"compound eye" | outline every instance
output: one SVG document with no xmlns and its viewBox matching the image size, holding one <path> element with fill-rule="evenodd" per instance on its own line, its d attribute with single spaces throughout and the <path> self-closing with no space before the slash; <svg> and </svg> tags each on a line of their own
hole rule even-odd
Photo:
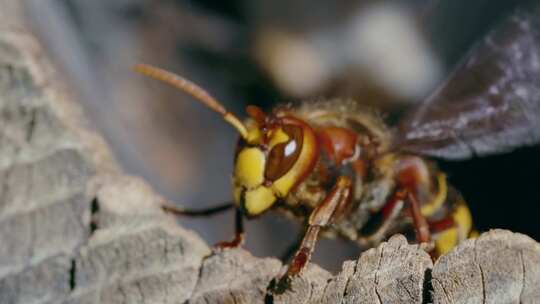
<svg viewBox="0 0 540 304">
<path fill-rule="evenodd" d="M 284 125 L 282 128 L 284 132 L 291 138 L 286 142 L 275 145 L 269 152 L 265 170 L 265 179 L 272 182 L 278 179 L 284 175 L 293 167 L 299 156 L 302 148 L 303 140 L 303 132 L 300 127 L 292 125 Z"/>
</svg>

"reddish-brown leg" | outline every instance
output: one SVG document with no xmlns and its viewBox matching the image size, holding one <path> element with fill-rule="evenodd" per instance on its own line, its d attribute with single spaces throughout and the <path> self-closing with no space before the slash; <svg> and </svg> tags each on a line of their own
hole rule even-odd
<svg viewBox="0 0 540 304">
<path fill-rule="evenodd" d="M 350 201 L 351 187 L 351 182 L 349 178 L 343 176 L 338 178 L 336 184 L 332 190 L 327 196 L 312 212 L 308 220 L 308 226 L 305 234 L 302 240 L 300 247 L 296 252 L 291 262 L 285 275 L 279 281 L 274 291 L 279 293 L 285 290 L 291 277 L 299 274 L 309 262 L 317 240 L 321 228 L 325 227 L 334 219 L 340 216 L 338 210 L 345 210 L 344 205 Z"/>
<path fill-rule="evenodd" d="M 235 248 L 239 247 L 243 244 L 245 236 L 243 224 L 243 220 L 242 215 L 239 209 L 237 209 L 235 213 L 235 236 L 233 240 L 231 241 L 227 241 L 218 243 L 214 246 L 218 249 Z"/>
<path fill-rule="evenodd" d="M 376 246 L 382 242 L 386 236 L 388 231 L 391 227 L 400 214 L 404 207 L 405 191 L 396 191 L 388 201 L 383 208 L 383 218 L 382 222 L 375 232 L 368 235 L 361 236 L 356 240 L 361 247 L 366 248 L 370 248 Z"/>
<path fill-rule="evenodd" d="M 321 226 L 309 226 L 305 234 L 299 249 L 298 249 L 289 265 L 289 267 L 285 276 L 290 277 L 299 274 L 302 269 L 306 266 L 310 259 L 316 243 Z"/>
<path fill-rule="evenodd" d="M 370 235 L 359 237 L 356 241 L 363 247 L 372 247 L 378 245 L 386 236 L 386 234 L 392 223 L 396 220 L 403 208 L 405 203 L 408 204 L 410 213 L 413 220 L 414 229 L 416 238 L 419 243 L 429 243 L 431 238 L 428 222 L 421 213 L 419 202 L 413 194 L 408 190 L 402 188 L 396 191 L 392 197 L 388 200 L 383 209 L 383 221 L 377 230 Z"/>
<path fill-rule="evenodd" d="M 431 237 L 429 227 L 426 219 L 421 213 L 420 205 L 414 194 L 408 191 L 407 196 L 407 201 L 409 204 L 409 208 L 412 217 L 417 241 L 420 243 L 426 243 L 430 241 Z"/>
<path fill-rule="evenodd" d="M 217 206 L 204 209 L 195 210 L 185 209 L 164 204 L 162 205 L 162 209 L 167 212 L 178 216 L 201 217 L 210 216 L 225 211 L 234 207 L 234 203 L 227 203 Z M 242 245 L 244 241 L 244 234 L 243 221 L 242 216 L 239 210 L 237 208 L 235 215 L 235 238 L 231 241 L 226 241 L 218 243 L 214 246 L 218 249 L 233 248 L 238 247 Z"/>
<path fill-rule="evenodd" d="M 408 204 L 414 227 L 417 241 L 420 243 L 425 243 L 430 241 L 430 233 L 427 221 L 421 212 L 421 206 L 417 197 L 418 190 L 424 187 L 429 187 L 428 181 L 430 173 L 425 161 L 420 158 L 413 156 L 406 156 L 399 161 L 396 167 L 397 170 L 396 179 L 398 183 L 398 189 L 403 189 L 406 193 L 405 199 Z"/>
<path fill-rule="evenodd" d="M 301 245 L 305 234 L 305 232 L 303 233 L 299 233 L 295 240 L 292 242 L 290 244 L 283 252 L 280 256 L 280 260 L 284 263 L 285 263 L 290 260 L 297 250 Z"/>
</svg>

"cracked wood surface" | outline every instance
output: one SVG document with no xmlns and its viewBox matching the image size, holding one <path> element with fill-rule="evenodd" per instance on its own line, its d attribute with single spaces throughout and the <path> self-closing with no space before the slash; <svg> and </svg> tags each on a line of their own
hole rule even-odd
<svg viewBox="0 0 540 304">
<path fill-rule="evenodd" d="M 429 256 L 417 245 L 409 245 L 403 236 L 394 236 L 386 243 L 365 252 L 355 261 L 346 261 L 338 274 L 334 275 L 315 265 L 310 265 L 301 276 L 293 280 L 291 289 L 280 295 L 269 296 L 266 291 L 270 281 L 284 271 L 283 263 L 273 258 L 256 258 L 244 250 L 238 249 L 215 253 L 194 233 L 179 226 L 173 217 L 163 213 L 159 207 L 162 199 L 140 179 L 123 175 L 114 162 L 101 138 L 89 129 L 77 106 L 47 60 L 38 43 L 20 19 L 22 15 L 17 0 L 0 0 L 0 89 L 0 303 L 313 303 L 540 303 L 540 245 L 529 237 L 507 231 L 497 230 L 482 234 L 478 239 L 467 241 L 433 264 Z"/>
</svg>

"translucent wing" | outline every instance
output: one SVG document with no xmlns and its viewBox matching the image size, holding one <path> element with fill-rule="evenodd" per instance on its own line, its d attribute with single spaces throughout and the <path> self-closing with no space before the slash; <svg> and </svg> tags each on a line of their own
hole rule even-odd
<svg viewBox="0 0 540 304">
<path fill-rule="evenodd" d="M 504 152 L 520 146 L 534 144 L 540 142 L 540 4 L 530 10 L 518 10 L 474 47 L 465 59 L 443 85 L 423 103 L 405 115 L 398 125 L 395 149 L 449 159 L 464 159 L 472 156 Z"/>
</svg>

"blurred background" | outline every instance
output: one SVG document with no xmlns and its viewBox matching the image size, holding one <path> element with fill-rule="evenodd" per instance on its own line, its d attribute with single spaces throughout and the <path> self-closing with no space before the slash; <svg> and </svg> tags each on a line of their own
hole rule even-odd
<svg viewBox="0 0 540 304">
<path fill-rule="evenodd" d="M 192 79 L 225 104 L 229 110 L 243 117 L 246 104 L 255 104 L 267 109 L 280 102 L 337 97 L 352 97 L 360 102 L 380 107 L 395 116 L 424 99 L 447 75 L 469 48 L 523 1 L 408 0 L 398 1 L 231 0 L 227 1 L 192 0 L 25 0 L 27 9 L 37 33 L 73 90 L 79 97 L 93 126 L 103 134 L 112 147 L 117 159 L 128 173 L 143 177 L 164 196 L 186 207 L 203 208 L 231 200 L 230 179 L 236 134 L 220 117 L 176 90 L 130 72 L 131 65 L 141 62 L 157 65 Z M 460 189 L 469 203 L 478 229 L 509 228 L 540 240 L 540 190 L 540 150 L 538 146 L 518 150 L 508 154 L 458 162 L 439 162 L 448 173 L 452 183 Z M 300 229 L 299 225 L 269 213 L 259 219 L 247 222 L 247 248 L 258 256 L 279 256 L 295 238 Z M 233 212 L 226 213 L 207 219 L 179 219 L 182 225 L 193 228 L 210 244 L 233 237 Z M 322 240 L 315 253 L 315 261 L 335 272 L 344 260 L 356 257 L 360 252 L 354 245 L 338 240 Z"/>
</svg>

